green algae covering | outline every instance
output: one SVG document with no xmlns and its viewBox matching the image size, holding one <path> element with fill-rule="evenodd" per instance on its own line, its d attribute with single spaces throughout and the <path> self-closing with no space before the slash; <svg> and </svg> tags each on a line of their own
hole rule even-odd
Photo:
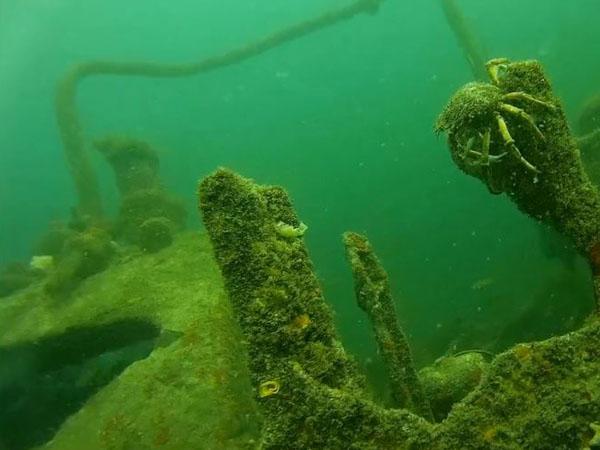
<svg viewBox="0 0 600 450">
<path fill-rule="evenodd" d="M 600 413 L 600 323 L 595 319 L 579 331 L 538 343 L 521 344 L 494 358 L 488 366 L 481 364 L 474 370 L 456 370 L 456 365 L 439 365 L 436 377 L 446 380 L 447 396 L 460 400 L 453 405 L 441 404 L 434 417 L 447 418 L 435 425 L 403 409 L 389 409 L 372 402 L 365 392 L 361 378 L 337 338 L 301 236 L 280 235 L 277 224 L 283 222 L 297 228 L 300 223 L 285 192 L 278 187 L 260 186 L 227 170 L 221 169 L 200 183 L 200 205 L 237 318 L 249 348 L 251 380 L 265 420 L 259 448 L 324 449 L 560 449 L 583 448 L 594 443 L 597 417 Z M 425 393 L 437 402 L 433 389 L 426 389 Z M 464 388 L 470 384 L 473 389 L 468 395 Z"/>
<path fill-rule="evenodd" d="M 0 356 L 17 377 L 3 379 L 2 391 L 35 387 L 45 377 L 71 383 L 73 388 L 55 392 L 79 393 L 67 408 L 58 408 L 52 421 L 42 413 L 31 414 L 27 423 L 15 425 L 8 448 L 71 449 L 251 449 L 558 449 L 596 447 L 600 407 L 600 324 L 595 316 L 580 330 L 541 342 L 518 345 L 485 363 L 468 355 L 445 358 L 415 375 L 407 342 L 402 343 L 403 357 L 391 353 L 386 360 L 397 388 L 413 399 L 410 412 L 401 401 L 391 409 L 372 400 L 365 378 L 339 338 L 303 240 L 308 228 L 297 216 L 286 192 L 280 187 L 262 186 L 221 168 L 200 183 L 199 202 L 212 245 L 202 233 L 178 233 L 172 245 L 153 254 L 111 243 L 99 270 L 90 270 L 62 296 L 47 287 L 65 267 L 51 265 L 28 287 L 6 298 L 0 305 Z M 526 212 L 534 216 L 542 201 L 546 212 L 542 218 L 570 237 L 584 253 L 596 239 L 595 226 L 584 218 L 595 211 L 597 194 L 586 177 L 555 98 L 537 95 L 553 106 L 539 105 L 549 115 L 520 126 L 483 107 L 483 115 L 470 114 L 468 108 L 481 108 L 478 98 L 463 92 L 453 99 L 438 125 L 449 133 L 453 157 L 461 169 L 482 179 L 493 192 L 504 191 Z M 363 236 L 345 234 L 358 296 L 371 320 L 383 349 L 390 329 L 403 341 L 397 324 L 384 269 Z M 544 122 L 547 135 L 556 130 L 557 136 L 530 144 L 525 138 Z M 513 64 L 509 69 L 527 81 L 528 70 L 540 71 L 535 63 Z M 474 127 L 485 127 L 490 118 L 499 128 L 470 136 Z M 481 85 L 481 94 L 499 98 L 497 87 Z M 566 182 L 551 162 L 557 160 L 567 172 Z M 414 398 L 431 407 L 435 423 L 425 407 L 415 408 Z M 485 147 L 478 151 L 471 146 L 478 138 Z M 556 195 L 543 199 L 545 188 Z M 585 220 L 588 227 L 578 228 L 578 220 Z M 508 139 L 502 126 L 513 130 Z"/>
<path fill-rule="evenodd" d="M 42 343 L 48 337 L 61 344 L 55 347 L 54 367 L 30 367 L 48 373 L 60 366 L 76 363 L 102 352 L 128 345 L 134 340 L 153 339 L 153 348 L 147 357 L 132 363 L 93 395 L 59 426 L 53 439 L 41 448 L 58 450 L 89 449 L 226 449 L 245 448 L 256 436 L 258 418 L 250 394 L 240 336 L 234 324 L 209 244 L 204 236 L 197 233 L 186 233 L 179 236 L 171 247 L 156 254 L 122 251 L 117 259 L 107 270 L 83 281 L 67 299 L 56 299 L 45 294 L 42 283 L 35 284 L 0 303 L 0 352 L 25 346 L 29 343 Z M 97 365 L 85 369 L 75 381 L 82 384 L 95 382 L 105 366 Z M 98 327 L 95 333 L 81 332 L 86 327 Z M 40 352 L 48 357 L 51 346 L 44 346 Z"/>
<path fill-rule="evenodd" d="M 45 294 L 43 279 L 0 303 L 0 354 L 4 357 L 39 350 L 46 356 L 26 370 L 47 374 L 76 365 L 83 367 L 74 379 L 74 385 L 95 385 L 95 390 L 56 428 L 41 449 L 234 449 L 238 448 L 335 449 L 569 449 L 595 446 L 600 405 L 600 324 L 594 319 L 579 331 L 538 343 L 520 344 L 474 370 L 456 370 L 456 365 L 440 364 L 419 373 L 438 423 L 432 423 L 404 409 L 387 408 L 371 400 L 364 378 L 339 340 L 300 234 L 280 233 L 281 222 L 297 229 L 301 224 L 282 188 L 262 187 L 222 169 L 201 183 L 201 203 L 232 305 L 226 297 L 207 237 L 196 233 L 179 234 L 172 246 L 152 254 L 120 248 L 108 269 L 85 279 L 64 299 Z M 97 359 L 140 342 L 151 342 L 152 346 L 116 369 Z M 443 398 L 430 387 L 436 379 L 445 381 Z"/>
<path fill-rule="evenodd" d="M 385 448 L 399 448 L 421 438 L 428 427 L 426 421 L 405 410 L 384 410 L 371 401 L 365 391 L 365 381 L 341 344 L 334 328 L 330 309 L 325 302 L 301 236 L 281 233 L 282 223 L 298 229 L 301 223 L 294 211 L 286 192 L 278 187 L 260 186 L 225 169 L 220 169 L 201 183 L 199 191 L 200 207 L 215 250 L 236 315 L 248 344 L 251 378 L 265 420 L 260 447 L 265 449 L 352 448 L 376 449 Z"/>
</svg>

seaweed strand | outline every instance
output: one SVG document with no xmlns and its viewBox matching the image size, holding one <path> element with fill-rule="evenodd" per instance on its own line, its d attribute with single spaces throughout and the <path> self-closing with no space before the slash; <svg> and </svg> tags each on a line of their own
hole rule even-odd
<svg viewBox="0 0 600 450">
<path fill-rule="evenodd" d="M 456 0 L 442 0 L 442 6 L 446 19 L 454 34 L 469 64 L 473 77 L 479 80 L 485 80 L 487 76 L 485 69 L 485 63 L 487 59 L 480 43 L 477 39 L 474 32 L 470 27 L 465 17 L 459 7 Z"/>
</svg>

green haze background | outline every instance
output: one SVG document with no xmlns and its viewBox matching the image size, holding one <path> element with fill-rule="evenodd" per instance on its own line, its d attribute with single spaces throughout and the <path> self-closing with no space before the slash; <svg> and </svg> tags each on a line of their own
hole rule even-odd
<svg viewBox="0 0 600 450">
<path fill-rule="evenodd" d="M 83 82 L 78 103 L 89 140 L 107 133 L 127 133 L 147 140 L 160 149 L 163 178 L 169 188 L 187 199 L 193 228 L 200 227 L 195 205 L 196 181 L 221 164 L 263 183 L 284 185 L 290 191 L 302 220 L 310 226 L 306 239 L 347 346 L 362 359 L 375 358 L 369 329 L 356 305 L 339 235 L 348 229 L 366 233 L 389 271 L 401 322 L 410 336 L 419 363 L 426 363 L 448 350 L 481 347 L 497 350 L 516 341 L 541 337 L 573 327 L 593 308 L 588 270 L 559 237 L 543 231 L 502 196 L 491 196 L 480 182 L 462 175 L 452 164 L 443 138 L 433 135 L 432 124 L 451 94 L 472 77 L 437 1 L 387 0 L 376 16 L 364 15 L 281 47 L 245 63 L 200 76 L 175 80 L 99 77 Z M 51 220 L 67 218 L 74 198 L 55 123 L 52 100 L 55 82 L 71 63 L 95 59 L 183 62 L 222 52 L 350 0 L 129 0 L 0 0 L 0 262 L 29 258 L 32 245 Z M 466 0 L 459 2 L 490 55 L 542 60 L 573 121 L 584 99 L 600 89 L 599 2 L 595 0 L 509 0 L 501 2 Z M 92 155 L 101 177 L 106 203 L 114 213 L 118 201 L 111 174 L 99 155 Z"/>
</svg>

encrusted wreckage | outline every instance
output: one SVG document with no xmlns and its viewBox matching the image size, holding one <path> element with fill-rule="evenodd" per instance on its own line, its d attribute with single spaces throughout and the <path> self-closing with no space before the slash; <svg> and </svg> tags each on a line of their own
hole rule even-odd
<svg viewBox="0 0 600 450">
<path fill-rule="evenodd" d="M 476 388 L 440 414 L 432 389 L 424 389 L 412 366 L 409 347 L 397 324 L 386 274 L 365 238 L 351 232 L 344 237 L 354 276 L 357 300 L 372 322 L 379 348 L 387 367 L 395 404 L 392 408 L 379 405 L 370 397 L 363 378 L 339 340 L 300 233 L 289 237 L 278 232 L 283 224 L 298 230 L 301 224 L 285 191 L 277 187 L 261 186 L 222 168 L 199 184 L 199 205 L 238 321 L 248 347 L 251 378 L 264 419 L 260 449 L 572 449 L 597 447 L 600 416 L 600 324 L 595 314 L 580 330 L 541 342 L 518 345 L 495 357 L 487 366 L 473 360 L 472 365 L 480 370 L 455 373 L 478 373 Z M 493 60 L 488 66 L 492 82 L 469 84 L 455 95 L 438 120 L 437 130 L 447 132 L 452 158 L 461 170 L 482 180 L 493 193 L 506 193 L 524 213 L 551 225 L 572 240 L 577 249 L 588 258 L 596 277 L 600 266 L 600 196 L 584 171 L 575 139 L 571 136 L 563 111 L 539 63 Z"/>
</svg>

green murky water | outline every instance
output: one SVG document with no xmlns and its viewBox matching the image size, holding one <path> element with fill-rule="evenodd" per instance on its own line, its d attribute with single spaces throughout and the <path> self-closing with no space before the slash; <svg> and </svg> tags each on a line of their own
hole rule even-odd
<svg viewBox="0 0 600 450">
<path fill-rule="evenodd" d="M 78 85 L 77 100 L 86 151 L 98 177 L 106 219 L 114 220 L 119 210 L 119 194 L 109 164 L 92 148 L 92 141 L 108 134 L 121 134 L 148 142 L 157 151 L 163 188 L 182 199 L 188 216 L 186 228 L 195 231 L 203 228 L 197 212 L 196 182 L 219 166 L 226 166 L 260 183 L 283 185 L 293 198 L 298 215 L 309 227 L 305 240 L 347 350 L 356 356 L 375 384 L 385 375 L 365 315 L 357 308 L 344 255 L 341 232 L 355 230 L 368 236 L 390 276 L 400 322 L 410 341 L 417 366 L 429 364 L 442 355 L 474 348 L 497 353 L 516 343 L 554 336 L 578 327 L 594 307 L 588 266 L 564 238 L 522 214 L 504 196 L 491 196 L 481 183 L 460 173 L 451 161 L 444 138 L 432 132 L 435 119 L 455 89 L 474 78 L 438 2 L 386 0 L 375 15 L 363 14 L 276 47 L 255 57 L 200 75 L 167 79 L 119 75 L 93 76 Z M 0 264 L 6 267 L 17 260 L 26 265 L 36 255 L 36 244 L 52 222 L 71 220 L 77 200 L 64 155 L 54 106 L 56 84 L 71 66 L 88 61 L 194 62 L 247 44 L 284 27 L 351 2 L 345 0 L 261 1 L 189 0 L 133 2 L 88 0 L 0 0 Z M 600 73 L 599 3 L 594 0 L 481 2 L 465 0 L 459 4 L 487 57 L 538 58 L 543 63 L 571 123 L 576 125 L 584 101 L 598 91 L 597 73 Z M 63 421 L 114 380 L 128 363 L 147 357 L 147 335 L 63 364 L 43 385 L 31 370 L 31 364 L 13 356 L 0 359 L 0 398 L 12 406 L 0 412 L 0 450 L 30 448 L 51 439 Z M 10 308 L 10 302 L 25 302 L 8 291 L 0 301 L 0 345 L 26 342 L 27 327 L 34 328 L 28 307 Z M 13 424 L 29 415 L 47 428 L 33 437 Z M 47 419 L 47 412 L 35 412 L 44 403 L 63 406 L 61 421 Z M 108 440 L 89 448 L 146 448 L 142 443 L 119 446 Z M 64 385 L 85 376 L 96 380 L 71 391 Z M 174 435 L 153 441 L 156 448 L 171 444 Z M 15 324 L 31 320 L 13 336 L 10 329 Z M 35 288 L 26 301 L 35 304 Z M 26 387 L 37 383 L 39 394 Z"/>
</svg>

